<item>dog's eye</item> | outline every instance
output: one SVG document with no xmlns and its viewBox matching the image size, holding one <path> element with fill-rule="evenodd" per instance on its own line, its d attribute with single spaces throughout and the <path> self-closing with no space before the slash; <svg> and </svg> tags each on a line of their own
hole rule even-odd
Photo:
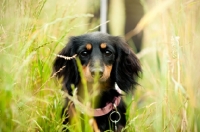
<svg viewBox="0 0 200 132">
<path fill-rule="evenodd" d="M 88 55 L 88 51 L 82 51 L 81 54 L 81 56 L 86 57 Z"/>
<path fill-rule="evenodd" d="M 106 50 L 105 53 L 106 56 L 111 56 L 112 54 L 112 52 L 108 50 Z"/>
</svg>

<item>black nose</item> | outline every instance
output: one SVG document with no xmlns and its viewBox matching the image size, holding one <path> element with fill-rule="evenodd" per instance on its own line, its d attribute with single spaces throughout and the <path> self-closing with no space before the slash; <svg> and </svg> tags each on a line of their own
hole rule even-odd
<svg viewBox="0 0 200 132">
<path fill-rule="evenodd" d="M 101 69 L 93 69 L 90 71 L 92 76 L 93 77 L 97 76 L 102 77 L 103 75 L 103 70 Z"/>
</svg>

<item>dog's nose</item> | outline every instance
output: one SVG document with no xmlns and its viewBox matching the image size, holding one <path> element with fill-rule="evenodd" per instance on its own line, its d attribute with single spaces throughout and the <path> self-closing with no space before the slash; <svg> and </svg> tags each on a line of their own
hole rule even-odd
<svg viewBox="0 0 200 132">
<path fill-rule="evenodd" d="M 103 69 L 98 68 L 94 68 L 96 69 L 93 69 L 90 71 L 92 76 L 93 77 L 97 76 L 102 77 L 103 75 Z"/>
</svg>

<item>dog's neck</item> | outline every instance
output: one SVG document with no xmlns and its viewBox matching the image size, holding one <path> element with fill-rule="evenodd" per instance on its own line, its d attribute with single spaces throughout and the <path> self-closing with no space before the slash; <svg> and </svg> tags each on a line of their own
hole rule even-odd
<svg viewBox="0 0 200 132">
<path fill-rule="evenodd" d="M 80 101 L 85 104 L 91 106 L 89 107 L 95 108 L 104 107 L 108 102 L 112 102 L 112 100 L 116 97 L 120 95 L 115 89 L 115 83 L 110 83 L 112 82 L 108 80 L 107 82 L 103 82 L 93 83 L 87 82 L 86 86 L 85 86 L 81 83 L 78 85 L 77 94 L 79 101 Z"/>
</svg>

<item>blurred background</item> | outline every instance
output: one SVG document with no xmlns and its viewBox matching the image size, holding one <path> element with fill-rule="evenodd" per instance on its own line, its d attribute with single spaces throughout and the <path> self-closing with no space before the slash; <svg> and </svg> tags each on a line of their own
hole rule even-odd
<svg viewBox="0 0 200 132">
<path fill-rule="evenodd" d="M 188 131 L 196 132 L 200 131 L 200 53 L 200 0 L 133 0 L 134 5 L 127 3 L 129 0 L 109 0 L 108 27 L 108 32 L 113 35 L 118 35 L 124 37 L 140 59 L 143 70 L 142 74 L 135 92 L 126 98 L 128 107 L 127 116 L 128 122 L 126 130 L 131 132 L 140 131 L 138 132 L 147 131 L 157 132 L 166 131 L 179 131 L 183 132 Z M 56 79 L 51 76 L 52 70 L 52 64 L 56 55 L 65 45 L 69 37 L 83 34 L 89 32 L 98 31 L 100 26 L 98 12 L 100 2 L 91 0 L 25 0 L 1 0 L 0 9 L 0 112 L 0 132 L 43 131 L 53 132 L 62 130 L 62 121 L 60 114 L 63 104 L 63 95 L 60 84 Z M 134 23 L 126 32 L 126 18 L 134 18 Z M 137 48 L 132 37 L 139 36 L 142 45 L 139 50 Z M 127 16 L 126 13 L 129 9 L 134 11 Z M 130 7 L 126 8 L 128 4 Z"/>
</svg>

